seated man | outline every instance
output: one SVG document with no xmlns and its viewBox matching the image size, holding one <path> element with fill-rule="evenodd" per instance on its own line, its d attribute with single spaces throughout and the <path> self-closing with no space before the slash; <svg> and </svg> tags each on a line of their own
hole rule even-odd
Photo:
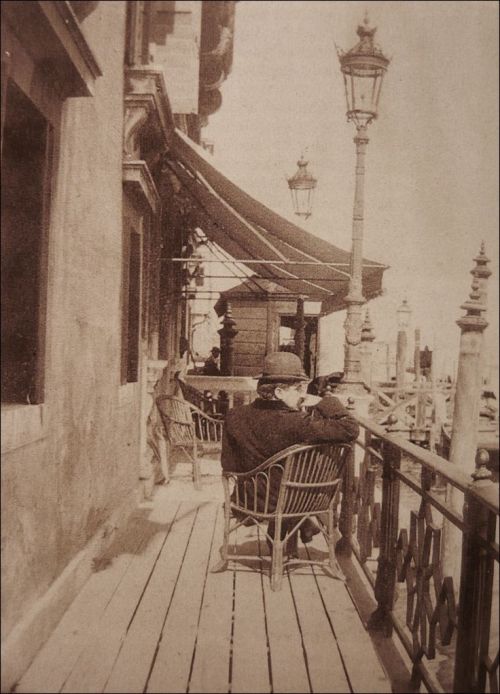
<svg viewBox="0 0 500 694">
<path fill-rule="evenodd" d="M 234 408 L 227 413 L 223 435 L 221 461 L 223 469 L 232 472 L 248 472 L 279 451 L 295 444 L 313 444 L 325 442 L 349 442 L 355 440 L 359 433 L 359 426 L 336 397 L 328 396 L 321 399 L 307 394 L 307 386 L 309 379 L 304 372 L 300 360 L 295 354 L 284 352 L 274 352 L 265 357 L 263 372 L 257 383 L 258 398 L 251 404 Z M 303 523 L 300 529 L 302 542 L 309 542 L 319 530 L 313 521 Z M 269 502 L 269 510 L 274 511 L 277 502 L 280 480 L 277 476 L 272 485 Z M 317 403 L 306 412 L 301 409 L 311 398 Z M 269 534 L 274 535 L 274 528 L 269 527 Z M 283 538 L 288 529 L 284 523 Z M 263 499 L 259 499 L 259 489 L 257 495 L 263 509 Z"/>
<path fill-rule="evenodd" d="M 207 359 L 204 364 L 203 371 L 203 375 L 214 376 L 221 376 L 220 367 L 220 349 L 217 347 L 212 347 L 210 355 Z"/>
</svg>

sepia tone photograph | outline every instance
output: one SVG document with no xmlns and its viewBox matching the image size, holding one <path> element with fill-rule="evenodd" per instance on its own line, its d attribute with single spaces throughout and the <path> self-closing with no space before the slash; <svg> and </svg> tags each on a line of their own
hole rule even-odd
<svg viewBox="0 0 500 694">
<path fill-rule="evenodd" d="M 495 0 L 1 0 L 1 693 L 27 693 L 432 693 L 499 692 L 499 35 L 499 3 Z"/>
</svg>

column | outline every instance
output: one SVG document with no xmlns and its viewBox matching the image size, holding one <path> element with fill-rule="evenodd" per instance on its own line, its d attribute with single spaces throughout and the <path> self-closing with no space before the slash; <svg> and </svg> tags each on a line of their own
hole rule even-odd
<svg viewBox="0 0 500 694">
<path fill-rule="evenodd" d="M 346 390 L 363 392 L 362 388 L 353 385 L 360 384 L 361 380 L 360 344 L 361 340 L 362 316 L 362 307 L 365 302 L 362 292 L 362 255 L 364 212 L 364 181 L 366 148 L 369 141 L 366 126 L 358 126 L 354 141 L 356 149 L 355 190 L 353 212 L 351 258 L 349 292 L 346 298 L 347 306 L 347 312 L 345 324 L 345 354 L 343 383 L 350 386 L 344 389 Z"/>
<path fill-rule="evenodd" d="M 480 265 L 475 258 L 476 264 L 471 272 L 473 276 L 472 287 L 468 300 L 461 307 L 467 313 L 456 322 L 460 328 L 459 358 L 454 406 L 449 460 L 469 476 L 474 472 L 477 448 L 481 385 L 481 363 L 484 331 L 488 324 L 483 315 L 486 307 L 481 300 L 485 295 L 485 285 L 482 293 L 480 279 L 486 280 Z M 460 565 L 461 533 L 449 523 L 445 523 L 444 562 L 444 575 L 453 575 L 455 585 L 459 575 Z M 454 489 L 450 489 L 446 498 L 452 507 L 460 512 L 463 501 L 463 495 Z M 485 258 L 484 266 L 489 261 Z"/>
</svg>

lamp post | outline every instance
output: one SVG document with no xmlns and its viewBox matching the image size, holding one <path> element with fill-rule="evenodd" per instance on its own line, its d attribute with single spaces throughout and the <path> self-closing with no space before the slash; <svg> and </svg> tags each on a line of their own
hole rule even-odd
<svg viewBox="0 0 500 694">
<path fill-rule="evenodd" d="M 291 194 L 293 207 L 295 214 L 306 219 L 312 214 L 312 206 L 314 191 L 318 180 L 307 170 L 308 160 L 307 162 L 302 155 L 300 159 L 297 163 L 298 168 L 294 175 L 287 180 Z"/>
<path fill-rule="evenodd" d="M 365 155 L 368 142 L 367 127 L 377 116 L 378 106 L 383 78 L 390 60 L 384 56 L 381 50 L 374 42 L 375 28 L 370 28 L 366 15 L 363 24 L 358 26 L 357 33 L 360 40 L 353 48 L 346 52 L 337 51 L 344 80 L 347 108 L 347 120 L 354 122 L 356 129 L 354 140 L 356 151 L 355 186 L 352 229 L 352 241 L 349 290 L 346 297 L 347 309 L 345 328 L 344 389 L 354 392 L 358 390 L 362 393 L 360 349 L 362 321 L 362 306 L 365 302 L 362 291 L 362 254 L 363 232 Z"/>
<path fill-rule="evenodd" d="M 405 382 L 407 351 L 407 333 L 410 323 L 412 311 L 405 298 L 397 310 L 397 316 L 398 330 L 397 341 L 396 364 L 396 384 L 398 396 L 402 396 Z"/>
</svg>

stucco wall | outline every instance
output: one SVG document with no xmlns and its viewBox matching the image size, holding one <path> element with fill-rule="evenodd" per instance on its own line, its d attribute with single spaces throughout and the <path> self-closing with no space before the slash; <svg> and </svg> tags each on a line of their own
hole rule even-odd
<svg viewBox="0 0 500 694">
<path fill-rule="evenodd" d="M 139 483 L 139 385 L 120 386 L 120 355 L 121 321 L 120 298 L 122 266 L 122 182 L 123 68 L 126 2 L 100 2 L 94 12 L 85 19 L 83 30 L 104 74 L 96 81 L 94 97 L 69 99 L 64 103 L 57 177 L 54 186 L 49 246 L 45 403 L 37 411 L 36 440 L 18 448 L 14 439 L 2 460 L 2 626 L 4 638 L 37 601 L 111 513 Z M 30 406 L 20 406 L 12 415 L 21 431 L 26 413 Z"/>
</svg>

